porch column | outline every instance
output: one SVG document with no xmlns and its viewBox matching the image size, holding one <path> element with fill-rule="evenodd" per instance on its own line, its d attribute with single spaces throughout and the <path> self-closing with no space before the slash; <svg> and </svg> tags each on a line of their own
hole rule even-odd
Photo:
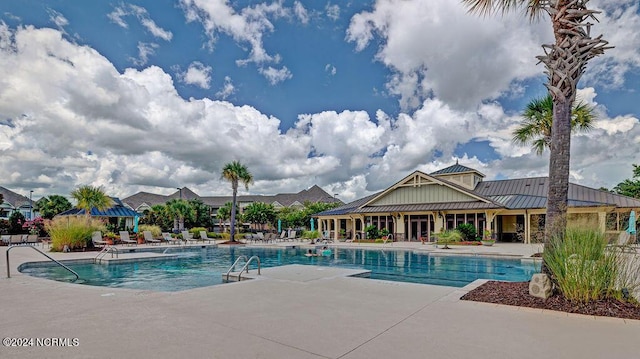
<svg viewBox="0 0 640 359">
<path fill-rule="evenodd" d="M 529 244 L 531 243 L 530 226 L 530 215 L 527 210 L 525 210 L 524 233 L 525 237 L 524 239 L 524 243 Z"/>
<path fill-rule="evenodd" d="M 356 238 L 356 221 L 359 219 L 351 217 L 351 231 L 352 237 L 347 239 L 351 239 L 352 240 Z"/>
<path fill-rule="evenodd" d="M 398 240 L 402 239 L 403 241 L 406 240 L 406 234 L 404 222 L 404 214 L 401 213 L 397 215 L 399 216 L 394 217 L 396 221 L 396 234 L 398 238 L 395 239 Z"/>
<path fill-rule="evenodd" d="M 339 238 L 339 227 L 338 229 L 339 222 L 338 218 L 335 218 L 333 219 L 334 223 L 334 241 L 337 242 Z"/>
<path fill-rule="evenodd" d="M 606 212 L 598 212 L 598 217 L 599 227 L 600 231 L 604 233 L 606 230 Z"/>
<path fill-rule="evenodd" d="M 320 218 L 318 218 L 317 222 L 318 228 L 318 232 L 319 232 L 321 236 L 323 232 L 323 220 Z"/>
</svg>

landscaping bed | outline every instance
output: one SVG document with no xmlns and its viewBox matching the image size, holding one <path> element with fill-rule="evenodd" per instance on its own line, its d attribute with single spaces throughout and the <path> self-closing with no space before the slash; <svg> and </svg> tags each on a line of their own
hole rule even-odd
<svg viewBox="0 0 640 359">
<path fill-rule="evenodd" d="M 556 294 L 545 300 L 529 295 L 528 286 L 530 282 L 509 282 L 489 281 L 464 295 L 459 299 L 481 302 L 544 309 L 577 314 L 622 318 L 640 320 L 640 305 L 632 303 L 620 301 L 615 299 L 606 299 L 582 303 L 572 302 L 568 300 L 560 294 Z"/>
</svg>

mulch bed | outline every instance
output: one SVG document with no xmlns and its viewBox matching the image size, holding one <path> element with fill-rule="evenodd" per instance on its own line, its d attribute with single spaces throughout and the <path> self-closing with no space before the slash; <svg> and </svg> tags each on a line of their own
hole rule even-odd
<svg viewBox="0 0 640 359">
<path fill-rule="evenodd" d="M 623 318 L 640 320 L 640 306 L 632 303 L 624 302 L 614 299 L 607 299 L 583 303 L 572 302 L 568 300 L 560 294 L 556 294 L 545 300 L 529 295 L 528 286 L 530 282 L 509 282 L 489 281 L 464 295 L 460 300 L 466 300 L 516 306 L 535 308 L 588 315 Z"/>
</svg>

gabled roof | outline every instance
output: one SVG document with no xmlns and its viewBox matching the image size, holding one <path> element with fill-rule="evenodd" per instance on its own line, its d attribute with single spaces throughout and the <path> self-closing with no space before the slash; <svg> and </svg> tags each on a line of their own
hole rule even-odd
<svg viewBox="0 0 640 359">
<path fill-rule="evenodd" d="M 114 202 L 114 206 L 104 211 L 98 211 L 95 207 L 91 209 L 91 216 L 104 217 L 133 217 L 138 216 L 137 212 L 125 206 L 119 198 L 111 197 Z M 63 212 L 57 215 L 60 216 L 81 216 L 86 214 L 85 209 L 73 208 Z"/>
<path fill-rule="evenodd" d="M 479 201 L 487 203 L 492 203 L 493 201 L 474 192 L 450 181 L 428 175 L 423 172 L 416 170 L 393 185 L 380 193 L 375 197 L 366 202 L 362 207 L 373 204 L 376 201 L 389 193 L 402 186 L 412 185 L 415 186 L 430 185 L 435 184 L 442 185 L 463 193 Z"/>
<path fill-rule="evenodd" d="M 3 201 L 9 204 L 15 208 L 18 208 L 22 206 L 29 206 L 30 202 L 28 197 L 19 194 L 0 186 L 0 192 L 3 196 Z M 35 203 L 35 200 L 32 201 Z"/>
<path fill-rule="evenodd" d="M 133 195 L 123 200 L 123 201 L 132 208 L 135 209 L 139 208 L 141 205 L 145 204 L 150 207 L 154 205 L 160 204 L 164 204 L 168 200 L 168 196 L 161 195 L 145 192 L 140 192 Z"/>
</svg>

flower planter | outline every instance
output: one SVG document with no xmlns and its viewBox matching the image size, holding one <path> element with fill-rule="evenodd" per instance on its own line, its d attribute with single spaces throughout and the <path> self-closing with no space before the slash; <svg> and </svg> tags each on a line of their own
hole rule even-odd
<svg viewBox="0 0 640 359">
<path fill-rule="evenodd" d="M 482 245 L 489 246 L 493 246 L 495 242 L 495 240 L 483 240 L 481 241 Z"/>
</svg>

